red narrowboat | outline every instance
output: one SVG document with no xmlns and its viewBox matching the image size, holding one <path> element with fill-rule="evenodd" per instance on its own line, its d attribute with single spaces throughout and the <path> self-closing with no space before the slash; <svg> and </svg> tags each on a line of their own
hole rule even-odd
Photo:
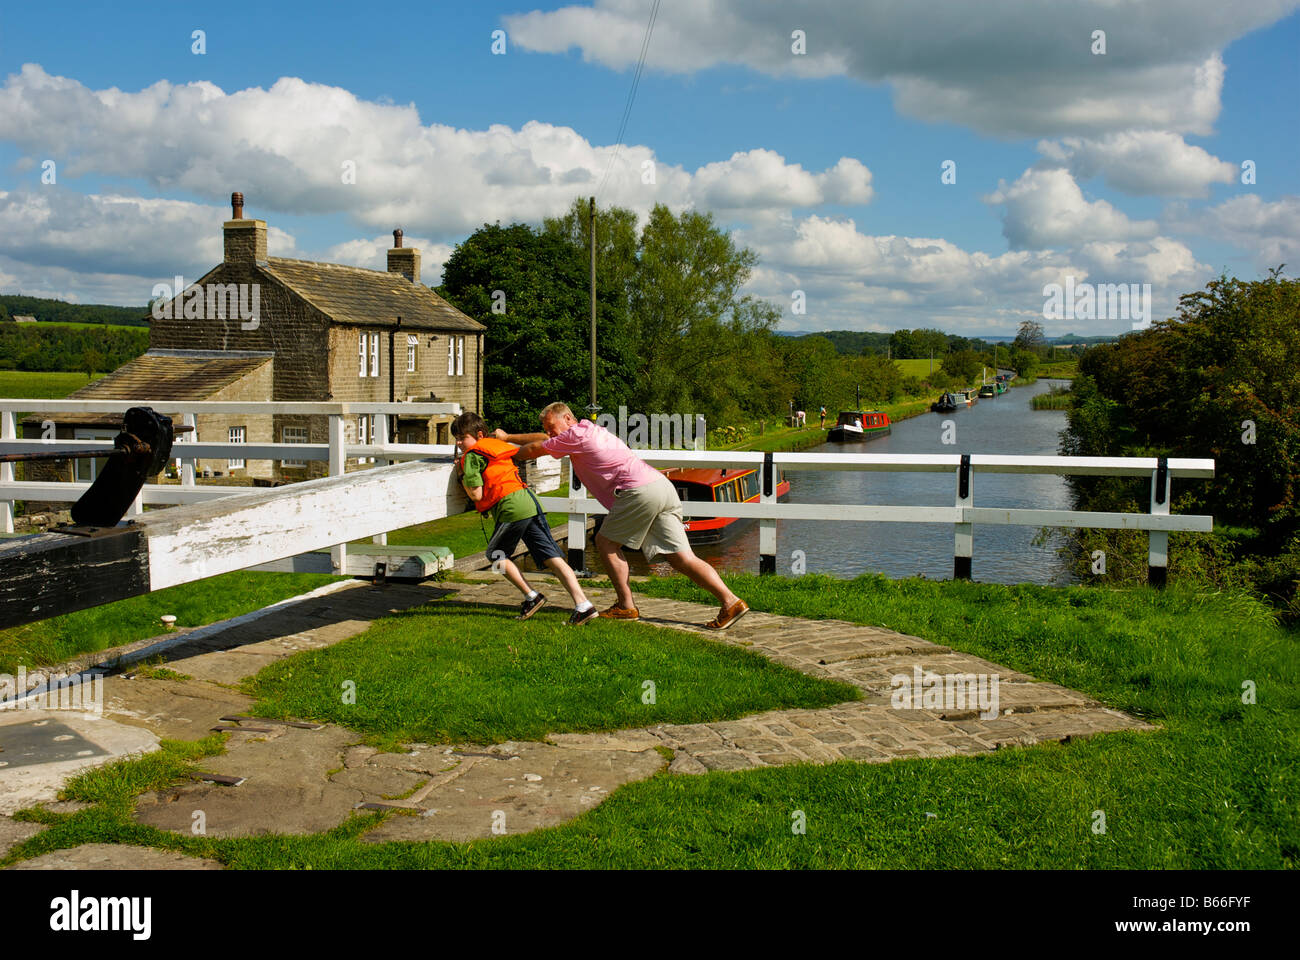
<svg viewBox="0 0 1300 960">
<path fill-rule="evenodd" d="M 712 469 L 672 468 L 661 471 L 672 481 L 682 502 L 714 502 L 721 503 L 738 502 L 759 503 L 761 478 L 758 470 L 751 468 Z M 722 542 L 746 524 L 738 518 L 716 517 L 687 517 L 684 524 L 691 544 L 705 544 Z M 790 489 L 790 484 L 783 474 L 778 477 L 776 492 L 778 500 L 786 497 Z"/>
</svg>

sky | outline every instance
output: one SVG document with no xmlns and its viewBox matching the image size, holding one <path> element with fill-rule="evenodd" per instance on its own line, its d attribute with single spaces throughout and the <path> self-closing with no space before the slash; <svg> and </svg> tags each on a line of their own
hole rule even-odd
<svg viewBox="0 0 1300 960">
<path fill-rule="evenodd" d="M 1223 273 L 1254 280 L 1284 262 L 1288 277 L 1300 273 L 1299 0 L 1225 4 L 1218 0 L 804 0 L 612 0 L 536 5 L 484 0 L 394 5 L 278 2 L 6 5 L 0 17 L 0 292 L 123 305 L 147 304 L 155 284 L 195 280 L 218 262 L 231 191 L 245 194 L 245 215 L 268 221 L 270 255 L 382 268 L 395 226 L 422 252 L 422 280 L 436 286 L 453 247 L 486 222 L 538 224 L 587 196 L 646 215 L 655 204 L 705 213 L 760 259 L 744 291 L 781 307 L 781 331 L 934 327 L 969 336 L 1010 336 L 1028 318 L 1051 334 L 1115 334 L 1174 312 L 1179 298 Z M 1051 285 L 1080 294 L 1107 284 L 1136 285 L 1129 310 L 1103 296 L 1104 309 L 1057 315 Z M 643 47 L 646 54 L 620 144 L 619 135 Z"/>
</svg>

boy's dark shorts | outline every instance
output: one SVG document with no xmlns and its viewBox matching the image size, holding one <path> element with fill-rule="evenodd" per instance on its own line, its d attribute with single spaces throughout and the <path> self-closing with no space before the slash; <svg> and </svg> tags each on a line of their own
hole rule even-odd
<svg viewBox="0 0 1300 960">
<path fill-rule="evenodd" d="M 552 535 L 544 513 L 528 518 L 497 526 L 485 550 L 488 561 L 494 561 L 499 550 L 507 557 L 511 557 L 521 537 L 527 547 L 535 565 L 539 570 L 544 569 L 547 559 L 564 557 Z"/>
</svg>

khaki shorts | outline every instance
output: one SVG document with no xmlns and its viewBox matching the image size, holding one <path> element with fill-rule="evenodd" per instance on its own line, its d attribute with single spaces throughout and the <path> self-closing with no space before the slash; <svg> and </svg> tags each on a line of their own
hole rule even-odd
<svg viewBox="0 0 1300 960">
<path fill-rule="evenodd" d="M 612 541 L 633 549 L 642 549 L 647 561 L 654 561 L 659 554 L 678 553 L 690 548 L 683 522 L 681 502 L 675 488 L 667 478 L 662 475 L 652 482 L 618 492 L 613 506 L 599 530 L 600 535 Z"/>
</svg>

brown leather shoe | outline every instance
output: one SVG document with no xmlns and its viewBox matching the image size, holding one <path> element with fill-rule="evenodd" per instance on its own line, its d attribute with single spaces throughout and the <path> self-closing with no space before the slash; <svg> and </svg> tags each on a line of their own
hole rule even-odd
<svg viewBox="0 0 1300 960">
<path fill-rule="evenodd" d="M 639 611 L 635 607 L 631 608 L 625 608 L 616 604 L 599 613 L 599 617 L 608 619 L 634 621 L 640 619 Z"/>
<path fill-rule="evenodd" d="M 709 628 L 720 630 L 728 628 L 750 610 L 744 601 L 738 599 L 735 603 L 721 611 L 719 615 L 705 625 Z"/>
</svg>

